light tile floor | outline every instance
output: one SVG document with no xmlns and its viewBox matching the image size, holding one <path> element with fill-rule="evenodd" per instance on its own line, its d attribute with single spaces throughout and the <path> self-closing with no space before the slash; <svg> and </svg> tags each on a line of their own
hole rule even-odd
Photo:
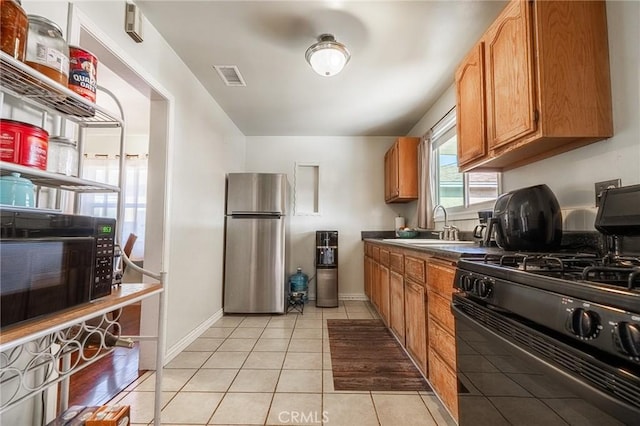
<svg viewBox="0 0 640 426">
<path fill-rule="evenodd" d="M 163 371 L 162 402 L 162 425 L 292 425 L 296 424 L 357 426 L 364 425 L 427 425 L 450 426 L 455 424 L 435 395 L 425 392 L 352 392 L 334 390 L 326 319 L 352 318 L 357 319 L 378 318 L 377 314 L 368 302 L 345 301 L 337 308 L 316 308 L 312 302 L 305 306 L 303 314 L 291 312 L 286 315 L 268 316 L 224 316 L 170 362 Z M 111 402 L 131 405 L 131 425 L 153 425 L 154 374 L 149 372 L 132 384 Z"/>
</svg>

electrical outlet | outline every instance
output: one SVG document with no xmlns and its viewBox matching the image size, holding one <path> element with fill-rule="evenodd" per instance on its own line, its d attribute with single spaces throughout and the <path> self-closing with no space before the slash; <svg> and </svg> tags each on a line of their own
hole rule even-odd
<svg viewBox="0 0 640 426">
<path fill-rule="evenodd" d="M 600 203 L 600 199 L 604 191 L 610 188 L 617 188 L 621 186 L 621 179 L 617 178 L 619 179 L 614 179 L 605 181 L 597 182 L 595 184 L 595 198 L 596 208 Z"/>
</svg>

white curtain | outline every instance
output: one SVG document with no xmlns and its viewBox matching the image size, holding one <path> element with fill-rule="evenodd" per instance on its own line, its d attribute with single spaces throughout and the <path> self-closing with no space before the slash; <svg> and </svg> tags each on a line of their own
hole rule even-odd
<svg viewBox="0 0 640 426">
<path fill-rule="evenodd" d="M 432 133 L 431 129 L 421 140 L 418 147 L 419 171 L 417 214 L 417 220 L 418 228 L 427 229 L 434 229 L 435 225 L 433 215 L 433 205 L 434 207 L 433 196 L 434 192 L 433 187 L 433 180 L 431 177 L 432 164 L 431 166 L 432 150 Z"/>
</svg>

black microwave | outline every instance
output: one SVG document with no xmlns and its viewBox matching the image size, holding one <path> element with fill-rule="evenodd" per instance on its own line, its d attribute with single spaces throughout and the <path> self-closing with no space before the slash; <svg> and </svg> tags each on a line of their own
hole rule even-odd
<svg viewBox="0 0 640 426">
<path fill-rule="evenodd" d="M 42 210 L 1 207 L 0 212 L 0 328 L 34 318 L 60 311 L 111 294 L 116 223 L 115 219 L 108 218 L 65 214 Z"/>
</svg>

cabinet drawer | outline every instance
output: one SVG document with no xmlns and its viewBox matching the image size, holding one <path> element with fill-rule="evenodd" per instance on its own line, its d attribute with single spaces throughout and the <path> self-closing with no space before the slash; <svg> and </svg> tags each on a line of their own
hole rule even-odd
<svg viewBox="0 0 640 426">
<path fill-rule="evenodd" d="M 443 361 L 454 371 L 456 370 L 456 352 L 455 339 L 451 334 L 446 331 L 435 321 L 430 316 L 428 333 L 429 339 L 429 347 L 440 355 Z"/>
<path fill-rule="evenodd" d="M 390 269 L 401 274 L 404 274 L 404 260 L 403 255 L 399 253 L 395 253 L 391 252 L 390 255 Z"/>
<path fill-rule="evenodd" d="M 446 365 L 446 364 L 435 351 L 431 350 L 429 352 L 429 380 L 444 403 L 445 404 L 456 421 L 458 421 L 457 379 L 457 374 Z"/>
<path fill-rule="evenodd" d="M 390 253 L 389 251 L 384 249 L 380 249 L 380 263 L 383 265 L 388 267 L 389 265 L 389 259 Z"/>
<path fill-rule="evenodd" d="M 429 292 L 428 303 L 429 315 L 439 322 L 448 333 L 455 335 L 454 317 L 451 312 L 450 301 L 446 299 L 438 294 L 433 292 Z"/>
<path fill-rule="evenodd" d="M 429 290 L 433 291 L 450 300 L 452 295 L 455 273 L 455 269 L 450 266 L 432 262 L 427 263 L 427 271 Z"/>
<path fill-rule="evenodd" d="M 416 258 L 409 256 L 405 256 L 405 262 L 404 260 L 405 270 L 405 275 L 416 281 L 423 284 L 426 280 L 426 271 L 425 260 Z"/>
<path fill-rule="evenodd" d="M 379 262 L 380 258 L 380 248 L 376 246 L 373 246 L 372 249 L 372 253 L 371 255 L 374 261 Z"/>
</svg>

